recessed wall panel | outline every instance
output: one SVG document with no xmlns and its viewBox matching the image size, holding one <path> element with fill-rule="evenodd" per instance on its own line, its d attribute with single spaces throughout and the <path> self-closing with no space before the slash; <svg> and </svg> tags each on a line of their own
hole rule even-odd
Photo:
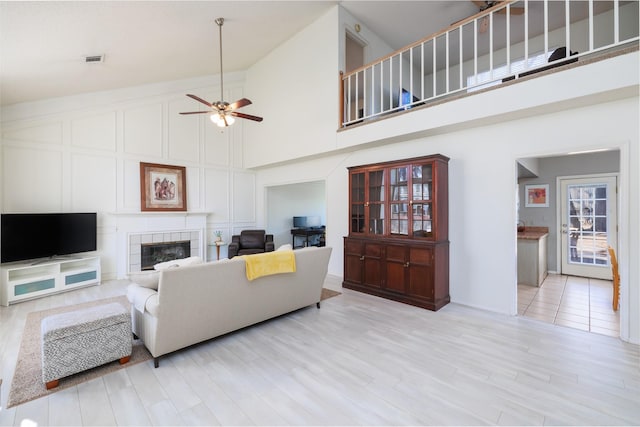
<svg viewBox="0 0 640 427">
<path fill-rule="evenodd" d="M 251 173 L 238 172 L 234 173 L 233 190 L 233 211 L 234 221 L 239 222 L 252 222 L 256 221 L 255 204 L 255 175 Z"/>
<path fill-rule="evenodd" d="M 19 141 L 41 143 L 51 144 L 53 145 L 62 143 L 63 138 L 62 123 L 58 122 L 53 123 L 34 125 L 11 129 L 5 129 L 2 133 L 4 141 Z"/>
<path fill-rule="evenodd" d="M 232 128 L 220 128 L 209 120 L 205 120 L 204 125 L 204 146 L 205 160 L 207 164 L 221 166 L 225 166 L 229 165 L 229 152 L 230 136 L 232 133 Z M 236 127 L 240 123 L 235 123 L 232 127 Z"/>
<path fill-rule="evenodd" d="M 75 146 L 86 148 L 104 150 L 115 151 L 116 147 L 116 115 L 114 111 L 108 113 L 86 117 L 78 118 L 71 121 L 71 144 Z"/>
<path fill-rule="evenodd" d="M 116 178 L 116 161 L 114 158 L 85 155 L 83 154 L 77 154 L 72 156 L 71 165 L 71 194 L 72 210 L 77 211 L 115 212 L 116 208 L 117 181 Z"/>
<path fill-rule="evenodd" d="M 123 168 L 124 180 L 123 198 L 124 206 L 123 206 L 125 210 L 140 210 L 140 162 L 133 160 L 125 160 Z"/>
<path fill-rule="evenodd" d="M 173 100 L 169 101 L 168 106 L 169 113 L 168 118 L 168 130 L 169 158 L 178 159 L 196 162 L 199 158 L 199 143 L 198 128 L 203 116 L 209 117 L 205 115 L 180 115 L 179 112 L 192 111 L 199 111 L 200 107 L 192 99 L 184 97 L 186 99 Z"/>
<path fill-rule="evenodd" d="M 192 168 L 186 167 L 186 181 L 187 209 L 190 211 L 199 211 L 201 206 L 200 178 L 200 168 Z"/>
<path fill-rule="evenodd" d="M 3 208 L 5 212 L 27 212 L 60 211 L 62 207 L 62 154 L 56 151 L 38 150 L 10 147 L 5 147 L 3 153 L 2 181 L 4 198 Z"/>
<path fill-rule="evenodd" d="M 162 154 L 162 106 L 159 104 L 151 104 L 137 108 L 125 110 L 123 114 L 124 149 L 126 153 L 160 157 Z"/>
<path fill-rule="evenodd" d="M 210 219 L 216 223 L 229 221 L 230 214 L 229 195 L 229 173 L 225 170 L 218 170 L 210 169 L 205 171 L 205 198 L 206 202 L 205 211 L 211 215 Z"/>
</svg>

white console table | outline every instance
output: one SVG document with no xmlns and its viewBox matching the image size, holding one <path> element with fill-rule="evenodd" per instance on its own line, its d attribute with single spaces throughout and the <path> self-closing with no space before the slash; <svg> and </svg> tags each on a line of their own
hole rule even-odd
<svg viewBox="0 0 640 427">
<path fill-rule="evenodd" d="M 84 286 L 99 284 L 101 279 L 100 257 L 78 257 L 66 259 L 49 260 L 36 263 L 30 262 L 24 262 L 10 263 L 0 266 L 1 274 L 1 286 L 0 303 L 4 306 L 17 302 L 62 292 Z"/>
</svg>

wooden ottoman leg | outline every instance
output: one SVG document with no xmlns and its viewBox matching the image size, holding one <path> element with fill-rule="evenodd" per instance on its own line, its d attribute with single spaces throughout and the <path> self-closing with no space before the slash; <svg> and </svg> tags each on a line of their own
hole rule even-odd
<svg viewBox="0 0 640 427">
<path fill-rule="evenodd" d="M 130 357 L 132 356 L 128 355 L 130 356 L 121 357 L 119 361 L 121 365 L 124 364 L 128 363 L 130 361 Z"/>
<path fill-rule="evenodd" d="M 57 379 L 55 380 L 50 381 L 45 384 L 47 390 L 57 387 L 59 384 L 59 380 Z"/>
</svg>

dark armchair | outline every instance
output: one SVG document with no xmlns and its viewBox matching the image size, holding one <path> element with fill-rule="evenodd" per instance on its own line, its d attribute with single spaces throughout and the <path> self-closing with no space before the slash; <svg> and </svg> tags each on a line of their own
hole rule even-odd
<svg viewBox="0 0 640 427">
<path fill-rule="evenodd" d="M 266 234 L 265 230 L 244 230 L 238 235 L 233 235 L 231 243 L 229 243 L 228 252 L 228 256 L 230 259 L 237 255 L 246 255 L 267 252 L 274 251 L 273 234 Z"/>
</svg>

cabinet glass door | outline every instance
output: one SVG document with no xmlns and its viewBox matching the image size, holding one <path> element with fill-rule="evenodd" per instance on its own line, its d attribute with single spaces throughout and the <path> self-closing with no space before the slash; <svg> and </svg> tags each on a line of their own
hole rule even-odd
<svg viewBox="0 0 640 427">
<path fill-rule="evenodd" d="M 368 200 L 369 220 L 369 234 L 384 234 L 384 209 L 385 195 L 384 174 L 384 170 L 378 170 L 369 172 L 369 196 Z"/>
<path fill-rule="evenodd" d="M 390 208 L 390 234 L 408 235 L 409 229 L 409 217 L 408 213 L 409 203 L 409 187 L 408 178 L 409 166 L 404 166 L 390 169 L 390 195 L 391 199 L 389 204 Z"/>
<path fill-rule="evenodd" d="M 426 165 L 413 165 L 411 177 L 412 187 L 411 203 L 412 207 L 412 233 L 413 237 L 429 237 L 432 233 L 432 186 L 433 182 L 432 175 L 432 164 Z"/>
<path fill-rule="evenodd" d="M 359 233 L 364 232 L 365 222 L 365 173 L 352 173 L 351 178 L 351 233 Z"/>
</svg>

